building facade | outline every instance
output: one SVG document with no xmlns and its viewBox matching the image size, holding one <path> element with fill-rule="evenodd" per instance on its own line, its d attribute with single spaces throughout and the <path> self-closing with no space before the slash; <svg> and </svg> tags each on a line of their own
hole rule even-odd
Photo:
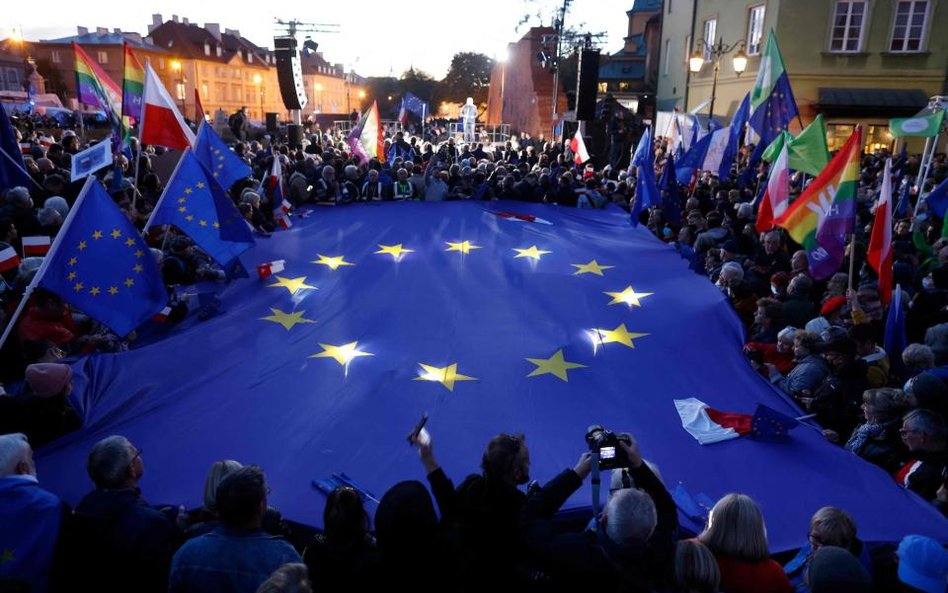
<svg viewBox="0 0 948 593">
<path fill-rule="evenodd" d="M 828 140 L 831 150 L 842 144 L 857 124 L 863 124 L 867 148 L 890 145 L 887 119 L 915 114 L 927 104 L 928 97 L 946 92 L 946 66 L 948 62 L 948 38 L 940 34 L 937 24 L 948 22 L 948 3 L 942 0 L 748 0 L 742 3 L 731 0 L 695 0 L 691 15 L 677 9 L 683 0 L 664 0 L 673 4 L 670 14 L 666 8 L 665 21 L 669 31 L 680 31 L 689 21 L 693 51 L 699 39 L 722 40 L 726 44 L 742 41 L 749 58 L 746 71 L 740 77 L 734 72 L 729 55 L 721 60 L 716 92 L 715 114 L 731 117 L 745 93 L 752 89 L 760 64 L 760 58 L 769 30 L 775 31 L 804 126 L 821 112 L 827 120 Z M 689 76 L 682 105 L 689 110 L 711 96 L 713 68 L 707 60 L 701 72 Z M 660 85 L 659 103 L 664 104 L 677 98 L 673 91 L 681 81 L 681 75 Z M 683 67 L 677 52 L 670 51 L 662 56 L 662 71 Z M 799 131 L 799 121 L 791 126 L 791 131 Z M 673 37 L 662 34 L 671 47 Z"/>
<path fill-rule="evenodd" d="M 659 66 L 662 20 L 662 0 L 635 0 L 632 7 L 626 14 L 628 21 L 628 28 L 622 49 L 613 54 L 602 56 L 600 60 L 598 98 L 610 95 L 625 107 L 646 117 L 652 117 L 655 109 L 657 88 L 659 77 Z"/>
<path fill-rule="evenodd" d="M 661 111 L 672 111 L 676 108 L 680 110 L 686 107 L 689 77 L 688 60 L 693 47 L 692 38 L 693 16 L 695 12 L 695 0 L 664 0 L 663 5 L 659 70 L 657 78 L 657 109 Z"/>
</svg>

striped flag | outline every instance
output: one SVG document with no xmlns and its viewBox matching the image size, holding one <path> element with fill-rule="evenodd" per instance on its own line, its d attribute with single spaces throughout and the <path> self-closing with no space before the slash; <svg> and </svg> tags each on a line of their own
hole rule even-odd
<svg viewBox="0 0 948 593">
<path fill-rule="evenodd" d="M 24 257 L 39 256 L 45 256 L 49 251 L 51 244 L 51 238 L 47 236 L 24 236 L 22 240 L 23 253 Z"/>
<path fill-rule="evenodd" d="M 140 125 L 140 141 L 144 144 L 153 144 L 182 150 L 193 146 L 195 138 L 168 92 L 152 68 L 150 64 L 146 64 L 142 114 Z"/>
<path fill-rule="evenodd" d="M 74 51 L 77 94 L 79 102 L 103 110 L 110 121 L 115 142 L 112 148 L 116 151 L 120 151 L 126 146 L 129 133 L 123 119 L 122 98 L 122 90 L 77 43 L 73 42 L 72 47 Z"/>
<path fill-rule="evenodd" d="M 145 71 L 127 43 L 124 43 L 124 73 L 122 89 L 122 115 L 139 120 L 141 117 Z"/>
<path fill-rule="evenodd" d="M 12 246 L 7 245 L 5 248 L 0 249 L 0 272 L 5 272 L 15 268 L 20 264 L 20 258 Z"/>
<path fill-rule="evenodd" d="M 346 141 L 355 156 L 359 158 L 361 164 L 367 164 L 371 158 L 376 158 L 381 162 L 385 162 L 386 158 L 384 152 L 383 137 L 377 102 L 373 102 L 372 106 L 363 116 L 347 137 Z"/>
<path fill-rule="evenodd" d="M 788 148 L 785 142 L 772 166 L 764 195 L 759 206 L 756 222 L 756 231 L 760 233 L 770 230 L 774 224 L 774 220 L 783 215 L 789 204 L 789 185 Z"/>
<path fill-rule="evenodd" d="M 282 272 L 285 268 L 285 260 L 274 260 L 276 261 L 267 262 L 257 265 L 257 271 L 259 279 L 264 279 L 278 273 Z"/>
<path fill-rule="evenodd" d="M 880 299 L 883 304 L 888 304 L 892 298 L 893 276 L 892 218 L 891 159 L 886 159 L 884 173 L 879 201 L 875 213 L 875 217 L 867 255 L 867 261 L 878 274 Z"/>
</svg>

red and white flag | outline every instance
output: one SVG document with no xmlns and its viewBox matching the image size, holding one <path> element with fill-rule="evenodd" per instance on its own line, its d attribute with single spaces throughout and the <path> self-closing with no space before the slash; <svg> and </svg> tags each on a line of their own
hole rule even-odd
<svg viewBox="0 0 948 593">
<path fill-rule="evenodd" d="M 787 142 L 785 142 L 771 168 L 765 193 L 761 200 L 759 207 L 755 226 L 758 233 L 764 232 L 773 228 L 775 220 L 781 216 L 787 209 L 789 204 L 789 175 Z"/>
<path fill-rule="evenodd" d="M 264 279 L 273 275 L 274 274 L 282 272 L 285 268 L 285 260 L 274 260 L 276 261 L 267 262 L 257 265 L 257 272 L 260 279 Z"/>
<path fill-rule="evenodd" d="M 157 313 L 152 317 L 153 321 L 157 322 L 162 323 L 166 322 L 172 310 L 170 306 L 165 306 L 161 311 Z"/>
<path fill-rule="evenodd" d="M 48 252 L 51 246 L 51 239 L 47 236 L 27 236 L 22 238 L 23 253 L 24 257 L 37 256 L 45 256 Z"/>
<path fill-rule="evenodd" d="M 146 63 L 140 136 L 140 143 L 158 145 L 183 150 L 188 147 L 192 147 L 195 141 L 195 136 L 184 120 L 174 101 L 152 68 L 150 63 Z"/>
<path fill-rule="evenodd" d="M 0 251 L 0 272 L 5 272 L 15 268 L 19 265 L 21 260 L 19 256 L 12 246 L 8 246 Z"/>
<path fill-rule="evenodd" d="M 289 214 L 284 213 L 278 216 L 276 221 L 279 227 L 284 230 L 287 230 L 293 226 L 289 216 Z"/>
<path fill-rule="evenodd" d="M 286 198 L 286 193 L 284 189 L 282 166 L 279 152 L 273 152 L 273 161 L 267 186 L 270 199 L 273 206 L 274 216 L 279 218 L 281 213 L 284 214 L 289 212 L 292 205 Z"/>
<path fill-rule="evenodd" d="M 732 439 L 751 432 L 753 416 L 749 414 L 737 414 L 722 412 L 711 408 L 703 402 L 695 398 L 690 398 L 682 400 L 673 400 L 678 412 L 685 430 L 690 434 L 701 444 L 710 444 Z"/>
<path fill-rule="evenodd" d="M 578 128 L 576 133 L 570 142 L 570 148 L 574 156 L 574 161 L 578 166 L 589 160 L 590 156 L 586 148 L 582 135 Z"/>
<path fill-rule="evenodd" d="M 876 209 L 872 232 L 867 255 L 867 261 L 877 273 L 879 280 L 879 295 L 883 304 L 887 304 L 891 301 L 893 285 L 892 212 L 891 159 L 886 159 L 884 174 L 880 196 Z"/>
</svg>

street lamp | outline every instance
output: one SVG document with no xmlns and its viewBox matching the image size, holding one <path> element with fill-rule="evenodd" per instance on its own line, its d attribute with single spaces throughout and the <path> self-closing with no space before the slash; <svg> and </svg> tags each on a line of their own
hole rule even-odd
<svg viewBox="0 0 948 593">
<path fill-rule="evenodd" d="M 263 80 L 262 76 L 259 74 L 254 74 L 253 79 L 254 83 L 258 86 L 258 92 L 260 100 L 261 117 L 261 121 L 265 120 L 264 113 L 264 97 L 262 84 Z"/>
<path fill-rule="evenodd" d="M 709 111 L 709 120 L 713 118 L 713 113 L 716 94 L 716 87 L 720 65 L 720 59 L 739 47 L 732 59 L 733 70 L 739 78 L 746 69 L 748 58 L 744 50 L 745 40 L 740 40 L 731 45 L 724 45 L 722 37 L 715 45 L 709 45 L 704 39 L 698 40 L 698 48 L 694 51 L 689 59 L 689 68 L 692 73 L 700 73 L 705 61 L 705 53 L 709 56 L 713 64 L 713 78 Z"/>
</svg>

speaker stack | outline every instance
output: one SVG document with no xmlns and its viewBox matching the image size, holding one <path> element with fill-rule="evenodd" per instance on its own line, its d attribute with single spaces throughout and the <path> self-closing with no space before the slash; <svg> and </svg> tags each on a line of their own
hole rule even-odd
<svg viewBox="0 0 948 593">
<path fill-rule="evenodd" d="M 301 110 L 308 102 L 302 73 L 300 57 L 295 37 L 290 36 L 274 37 L 274 52 L 276 59 L 277 71 L 280 90 L 284 105 L 289 110 Z"/>
</svg>

